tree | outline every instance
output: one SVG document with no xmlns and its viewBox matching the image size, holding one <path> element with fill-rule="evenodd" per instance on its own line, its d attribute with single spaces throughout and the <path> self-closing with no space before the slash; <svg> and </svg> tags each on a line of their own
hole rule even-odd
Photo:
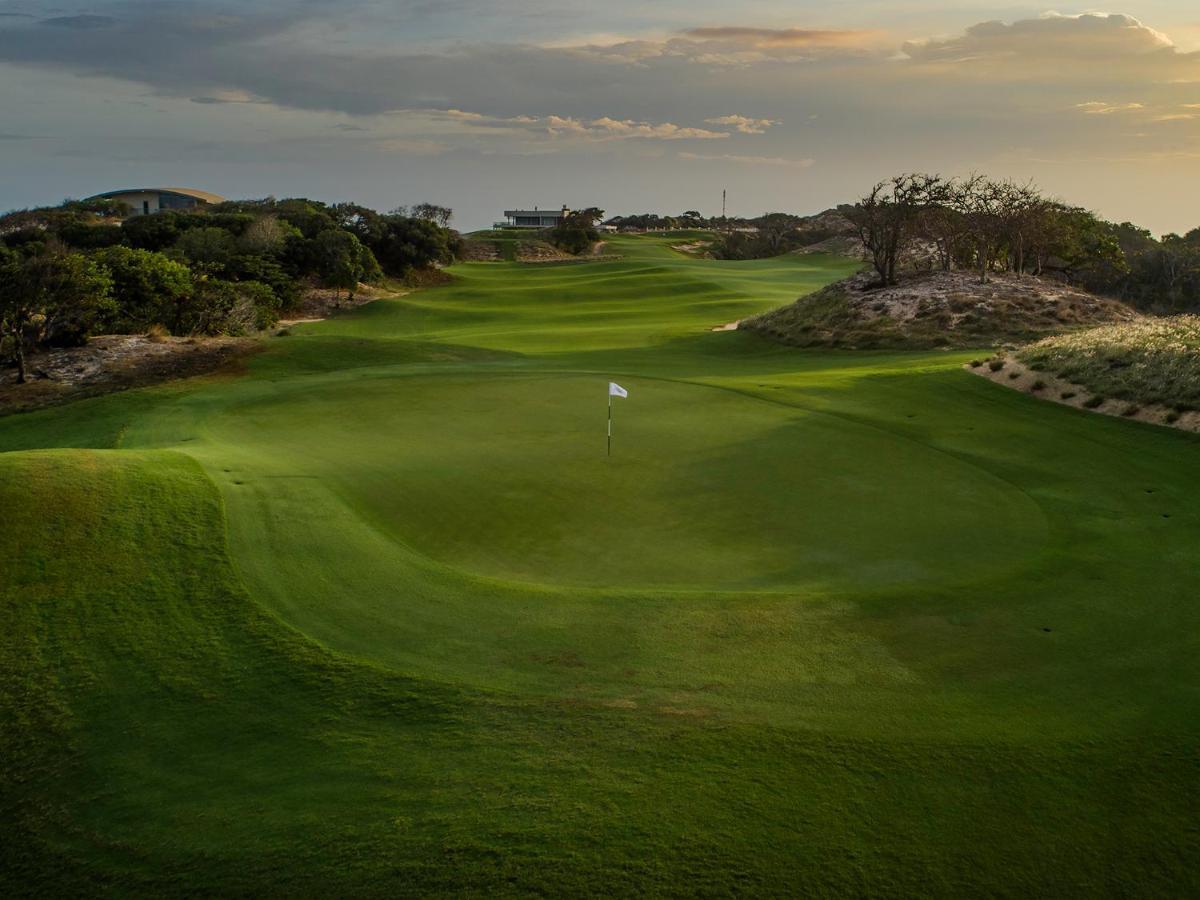
<svg viewBox="0 0 1200 900">
<path fill-rule="evenodd" d="M 194 269 L 209 274 L 221 272 L 228 264 L 234 255 L 235 245 L 233 236 L 226 230 L 216 227 L 203 227 L 187 230 L 180 236 L 175 245 L 175 250 L 183 256 Z"/>
<path fill-rule="evenodd" d="M 206 334 L 241 334 L 271 326 L 278 318 L 278 299 L 267 285 L 251 281 L 236 283 L 214 278 L 199 281 L 190 302 L 181 308 L 181 316 L 177 326 L 177 333 Z"/>
<path fill-rule="evenodd" d="M 372 243 L 368 245 L 383 272 L 394 277 L 404 277 L 413 270 L 452 262 L 459 249 L 461 243 L 456 233 L 442 227 L 431 221 L 396 215 L 383 216 L 382 235 Z"/>
<path fill-rule="evenodd" d="M 590 247 L 600 238 L 595 225 L 604 218 L 604 211 L 593 207 L 582 210 L 570 212 L 553 228 L 547 231 L 546 238 L 550 243 L 569 253 L 577 254 Z"/>
<path fill-rule="evenodd" d="M 359 284 L 368 274 L 371 268 L 367 261 L 375 262 L 370 252 L 351 232 L 335 229 L 323 233 L 316 238 L 314 249 L 322 282 L 328 286 L 346 290 L 349 297 L 353 295 Z"/>
<path fill-rule="evenodd" d="M 840 207 L 839 211 L 854 224 L 865 249 L 870 253 L 873 264 L 883 286 L 895 284 L 897 279 L 897 262 L 901 251 L 914 230 L 920 216 L 930 206 L 943 200 L 944 184 L 939 175 L 904 174 L 876 184 L 869 193 L 854 206 Z"/>
<path fill-rule="evenodd" d="M 123 333 L 144 331 L 155 323 L 173 327 L 180 316 L 180 307 L 190 296 L 194 288 L 191 271 L 183 264 L 158 253 L 125 247 L 113 247 L 96 253 L 94 259 L 111 275 L 115 308 L 107 323 L 114 332 Z"/>
<path fill-rule="evenodd" d="M 967 180 L 954 184 L 948 196 L 949 205 L 962 218 L 966 236 L 972 247 L 974 264 L 979 274 L 980 283 L 987 283 L 1005 233 L 1004 211 L 1007 201 L 1005 184 L 992 181 L 981 175 L 973 175 Z"/>
<path fill-rule="evenodd" d="M 240 250 L 245 253 L 257 255 L 276 255 L 281 252 L 288 236 L 297 232 L 293 225 L 281 222 L 276 216 L 266 215 L 254 220 L 239 237 L 237 243 Z"/>
<path fill-rule="evenodd" d="M 136 216 L 125 219 L 121 227 L 129 244 L 135 248 L 153 251 L 162 251 L 174 245 L 179 238 L 178 215 L 172 211 L 164 211 L 151 215 Z"/>
<path fill-rule="evenodd" d="M 796 228 L 798 217 L 784 213 L 767 213 L 754 221 L 761 239 L 765 245 L 769 255 L 773 256 L 783 253 L 787 247 L 795 241 Z"/>
<path fill-rule="evenodd" d="M 0 337 L 7 342 L 18 369 L 18 384 L 26 381 L 26 348 L 31 343 L 75 344 L 84 342 L 98 318 L 111 308 L 111 281 L 104 270 L 81 254 L 65 252 L 59 247 L 51 247 L 37 255 L 24 258 L 19 254 L 6 250 L 0 258 Z"/>
<path fill-rule="evenodd" d="M 410 213 L 412 217 L 423 220 L 433 222 L 443 228 L 447 228 L 453 216 L 453 212 L 450 208 L 428 203 L 419 203 L 412 207 Z"/>
</svg>

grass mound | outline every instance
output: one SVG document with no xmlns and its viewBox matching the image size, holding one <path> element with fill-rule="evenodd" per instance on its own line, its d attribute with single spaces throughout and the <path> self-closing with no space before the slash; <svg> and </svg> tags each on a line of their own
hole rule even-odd
<svg viewBox="0 0 1200 900">
<path fill-rule="evenodd" d="M 874 272 L 864 272 L 775 310 L 743 321 L 740 327 L 793 346 L 825 346 L 858 349 L 926 349 L 940 347 L 975 347 L 1030 340 L 1043 335 L 1094 324 L 1135 319 L 1137 314 L 1123 304 L 1059 284 L 1027 276 L 996 274 L 988 284 L 979 284 L 976 275 L 964 272 L 936 273 L 909 277 L 894 287 L 876 288 Z"/>
<path fill-rule="evenodd" d="M 1049 372 L 1068 381 L 1079 384 L 1100 395 L 1143 404 L 1156 404 L 1183 409 L 1200 409 L 1200 316 L 1178 316 L 1161 319 L 1146 319 L 1099 327 L 1076 333 L 1045 338 L 1018 351 L 1017 357 L 1029 365 Z"/>
</svg>

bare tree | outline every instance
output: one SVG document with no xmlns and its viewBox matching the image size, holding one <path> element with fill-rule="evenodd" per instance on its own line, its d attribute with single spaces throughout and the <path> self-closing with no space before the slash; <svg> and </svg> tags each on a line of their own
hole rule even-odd
<svg viewBox="0 0 1200 900">
<path fill-rule="evenodd" d="M 974 263 L 980 278 L 980 283 L 987 283 L 1004 237 L 1004 211 L 1008 202 L 1006 186 L 975 174 L 957 184 L 951 195 L 952 208 L 962 217 L 967 237 L 973 247 Z"/>
<path fill-rule="evenodd" d="M 895 284 L 897 280 L 897 262 L 904 245 L 914 232 L 918 219 L 925 210 L 940 197 L 944 183 L 939 175 L 903 174 L 875 185 L 869 194 L 853 206 L 843 207 L 840 211 L 854 224 L 865 249 L 870 253 L 873 264 L 884 286 Z"/>
</svg>

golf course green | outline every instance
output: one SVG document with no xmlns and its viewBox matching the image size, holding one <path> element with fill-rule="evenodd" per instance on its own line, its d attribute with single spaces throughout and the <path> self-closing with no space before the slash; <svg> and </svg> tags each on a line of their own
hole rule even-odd
<svg viewBox="0 0 1200 900">
<path fill-rule="evenodd" d="M 577 263 L 463 263 L 450 282 L 272 336 L 243 373 L 164 384 L 0 420 L 0 896 L 280 896 L 515 895 L 1190 896 L 1200 891 L 1200 442 L 1190 434 L 1082 412 L 1003 389 L 963 369 L 978 353 L 800 351 L 717 326 L 781 305 L 857 270 L 848 259 L 792 255 L 749 263 L 696 259 L 670 249 L 679 236 L 614 236 L 606 259 Z M 605 456 L 608 381 L 630 391 L 613 402 L 613 455 Z"/>
</svg>

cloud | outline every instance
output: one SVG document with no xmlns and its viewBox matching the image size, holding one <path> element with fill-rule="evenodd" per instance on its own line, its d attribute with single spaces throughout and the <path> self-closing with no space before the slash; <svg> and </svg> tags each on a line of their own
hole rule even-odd
<svg viewBox="0 0 1200 900">
<path fill-rule="evenodd" d="M 633 138 L 667 140 L 692 139 L 710 140 L 727 138 L 729 133 L 690 127 L 684 127 L 668 122 L 658 124 L 628 120 L 618 120 L 608 117 L 603 117 L 583 123 L 573 119 L 564 119 L 551 115 L 548 130 L 552 133 L 562 130 L 571 133 L 580 133 L 603 139 L 616 139 Z"/>
<path fill-rule="evenodd" d="M 384 153 L 408 156 L 430 156 L 439 155 L 452 149 L 449 145 L 435 141 L 403 139 L 395 138 L 370 142 L 373 148 Z"/>
<path fill-rule="evenodd" d="M 815 160 L 808 158 L 801 159 L 733 154 L 703 154 L 691 152 L 681 152 L 676 155 L 681 159 L 696 161 L 704 161 L 730 163 L 755 166 L 764 166 L 808 168 L 815 164 Z"/>
<path fill-rule="evenodd" d="M 998 21 L 988 21 L 970 27 L 961 36 L 906 42 L 901 49 L 908 58 L 923 62 L 941 62 L 989 60 L 1015 61 L 1024 58 L 1075 59 L 1099 61 L 1175 51 L 1174 44 L 1163 34 L 1126 15 L 1092 13 L 1070 16 L 1051 13 L 1040 18 L 1020 20 L 1009 24 Z"/>
<path fill-rule="evenodd" d="M 116 24 L 117 20 L 108 16 L 82 14 L 78 15 L 60 16 L 43 19 L 38 22 L 39 25 L 60 28 L 87 31 L 108 28 Z"/>
<path fill-rule="evenodd" d="M 198 96 L 190 98 L 191 102 L 201 104 L 260 104 L 270 102 L 263 97 L 259 97 L 242 90 L 226 90 L 217 92 L 211 95 Z"/>
<path fill-rule="evenodd" d="M 739 115 L 729 115 L 705 119 L 706 124 L 726 125 L 735 127 L 738 132 L 745 134 L 763 134 L 771 127 L 781 123 L 777 120 L 762 118 L 752 118 Z"/>
<path fill-rule="evenodd" d="M 777 29 L 736 26 L 715 26 L 689 29 L 683 32 L 684 36 L 697 41 L 713 41 L 745 44 L 761 48 L 789 48 L 857 45 L 874 35 L 874 32 L 845 30 L 823 30 L 792 28 Z"/>
<path fill-rule="evenodd" d="M 1139 111 L 1145 109 L 1145 104 L 1134 102 L 1114 104 L 1104 101 L 1088 101 L 1081 103 L 1075 104 L 1075 108 L 1089 115 L 1110 115 L 1115 113 Z"/>
</svg>

